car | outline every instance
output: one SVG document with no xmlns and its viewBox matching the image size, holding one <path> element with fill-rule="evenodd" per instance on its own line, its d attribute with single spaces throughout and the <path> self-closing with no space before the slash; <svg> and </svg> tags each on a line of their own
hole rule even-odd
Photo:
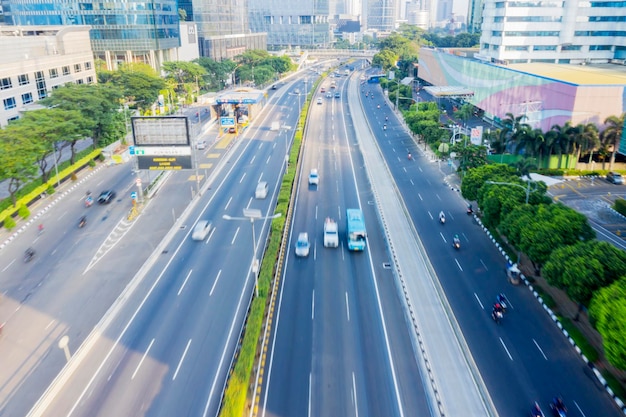
<svg viewBox="0 0 626 417">
<path fill-rule="evenodd" d="M 299 233 L 295 248 L 295 255 L 299 257 L 308 257 L 310 249 L 310 245 L 308 235 L 309 234 L 305 232 L 301 232 L 303 233 Z"/>
<path fill-rule="evenodd" d="M 299 89 L 295 89 L 294 92 L 295 95 L 299 95 L 301 94 Z"/>
<path fill-rule="evenodd" d="M 207 149 L 206 148 L 207 144 L 206 140 L 198 140 L 196 143 L 196 149 L 201 150 Z"/>
<path fill-rule="evenodd" d="M 232 133 L 231 134 L 238 132 L 237 131 L 235 127 L 229 127 L 228 129 L 228 133 Z"/>
<path fill-rule="evenodd" d="M 326 98 L 332 98 L 333 96 L 331 92 L 327 92 L 329 93 L 326 93 Z"/>
<path fill-rule="evenodd" d="M 339 92 L 337 92 L 334 94 L 334 98 L 340 98 L 341 96 Z"/>
<path fill-rule="evenodd" d="M 277 88 L 277 85 L 275 84 L 273 85 L 272 85 L 271 89 L 274 90 L 278 89 Z"/>
<path fill-rule="evenodd" d="M 607 181 L 612 183 L 615 184 L 623 184 L 623 178 L 621 175 L 621 174 L 614 172 L 608 172 L 606 176 Z"/>
<path fill-rule="evenodd" d="M 106 190 L 101 192 L 97 200 L 98 204 L 107 204 L 111 202 L 115 197 L 116 195 L 115 191 L 111 190 Z"/>
<path fill-rule="evenodd" d="M 202 241 L 206 238 L 210 231 L 212 226 L 210 222 L 206 220 L 201 220 L 196 223 L 196 225 L 193 230 L 192 235 L 192 240 L 198 241 Z"/>
<path fill-rule="evenodd" d="M 321 93 L 325 93 L 325 88 L 323 87 L 321 87 L 320 90 Z"/>
<path fill-rule="evenodd" d="M 319 105 L 323 104 L 322 98 L 318 98 L 317 100 L 317 104 Z"/>
<path fill-rule="evenodd" d="M 268 186 L 267 182 L 258 182 L 255 192 L 255 198 L 258 199 L 264 199 L 267 197 L 268 191 Z"/>
<path fill-rule="evenodd" d="M 310 172 L 308 179 L 308 184 L 311 185 L 319 185 L 319 177 L 317 169 L 311 169 Z"/>
</svg>

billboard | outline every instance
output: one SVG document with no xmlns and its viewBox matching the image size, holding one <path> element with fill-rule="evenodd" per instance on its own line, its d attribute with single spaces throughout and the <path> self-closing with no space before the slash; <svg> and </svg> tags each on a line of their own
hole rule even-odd
<svg viewBox="0 0 626 417">
<path fill-rule="evenodd" d="M 190 139 L 188 118 L 184 116 L 167 116 L 165 117 L 135 117 L 131 118 L 134 146 L 130 146 L 130 154 L 137 157 L 138 168 L 144 170 L 172 170 L 193 169 L 191 140 Z"/>
</svg>

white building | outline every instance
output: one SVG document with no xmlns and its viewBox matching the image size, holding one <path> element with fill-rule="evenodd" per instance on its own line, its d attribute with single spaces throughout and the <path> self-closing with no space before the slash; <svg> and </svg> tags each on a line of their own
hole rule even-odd
<svg viewBox="0 0 626 417">
<path fill-rule="evenodd" d="M 606 63 L 613 59 L 626 59 L 626 9 L 621 2 L 606 0 L 593 1 L 553 0 L 539 2 L 491 0 L 484 0 L 480 46 L 480 58 L 494 63 L 529 63 L 538 62 L 571 64 Z"/>
<path fill-rule="evenodd" d="M 83 84 L 96 83 L 96 76 L 94 58 L 89 35 L 90 28 L 86 26 L 1 26 L 0 31 L 0 49 L 2 56 L 0 63 L 0 126 L 4 126 L 11 120 L 19 118 L 19 112 L 27 105 L 46 97 L 53 88 L 69 83 Z"/>
</svg>

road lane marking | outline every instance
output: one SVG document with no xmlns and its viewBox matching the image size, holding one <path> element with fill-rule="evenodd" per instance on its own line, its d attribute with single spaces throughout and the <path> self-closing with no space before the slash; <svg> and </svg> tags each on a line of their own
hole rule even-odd
<svg viewBox="0 0 626 417">
<path fill-rule="evenodd" d="M 407 173 L 408 172 L 406 168 L 407 167 L 403 167 L 404 172 Z"/>
<path fill-rule="evenodd" d="M 254 155 L 251 160 L 249 164 L 253 164 L 254 161 L 256 157 L 256 155 Z"/>
<path fill-rule="evenodd" d="M 316 252 L 317 247 L 316 243 L 318 242 L 315 240 L 314 241 L 314 250 L 313 259 L 316 260 L 316 256 L 317 250 Z"/>
<path fill-rule="evenodd" d="M 232 240 L 231 241 L 231 245 L 233 245 L 239 232 L 240 228 L 241 227 L 238 227 L 234 235 Z"/>
<path fill-rule="evenodd" d="M 433 219 L 434 221 L 434 218 L 431 213 L 430 211 L 427 211 L 428 214 L 432 221 Z"/>
<path fill-rule="evenodd" d="M 44 330 L 47 330 L 50 326 L 56 322 L 57 321 L 53 319 L 53 320 L 49 322 L 49 323 L 45 328 Z"/>
<path fill-rule="evenodd" d="M 346 290 L 345 295 L 346 307 L 347 319 L 349 321 L 350 321 L 349 304 L 348 294 Z"/>
<path fill-rule="evenodd" d="M 178 291 L 177 296 L 180 296 L 189 278 L 192 273 L 192 271 L 194 270 L 190 269 L 184 281 Z"/>
<path fill-rule="evenodd" d="M 419 165 L 418 167 L 419 171 L 422 172 L 424 171 L 422 169 Z M 429 183 L 430 185 L 430 182 Z"/>
<path fill-rule="evenodd" d="M 247 205 L 246 208 L 249 208 L 251 203 L 252 203 L 253 199 L 254 198 L 250 197 Z"/>
<path fill-rule="evenodd" d="M 231 196 L 228 201 L 225 207 L 224 206 L 224 210 L 227 210 L 233 198 L 231 197 L 233 196 Z"/>
<path fill-rule="evenodd" d="M 533 339 L 533 341 L 537 348 L 540 352 L 546 361 L 548 360 L 548 359 L 544 352 L 539 345 L 535 339 Z"/>
<path fill-rule="evenodd" d="M 423 201 L 423 199 L 421 195 L 421 194 L 418 193 L 418 196 L 421 201 Z"/>
<path fill-rule="evenodd" d="M 500 341 L 502 345 L 510 359 L 512 361 L 513 359 L 503 340 L 501 339 L 503 338 L 499 338 Z"/>
<path fill-rule="evenodd" d="M 352 382 L 353 398 L 353 402 L 355 409 L 355 417 L 359 417 L 358 408 L 357 393 L 356 389 L 355 376 L 353 371 L 352 374 Z"/>
<path fill-rule="evenodd" d="M 313 290 L 312 297 L 312 313 L 311 317 L 313 321 L 314 320 L 315 310 L 315 290 Z"/>
<path fill-rule="evenodd" d="M 211 297 L 213 293 L 217 283 L 221 275 L 222 271 L 221 269 L 219 270 L 214 283 L 213 284 L 211 288 L 209 296 L 210 295 Z"/>
<path fill-rule="evenodd" d="M 312 373 L 310 373 L 309 376 L 309 381 L 308 400 L 308 417 L 311 417 L 311 402 L 312 378 Z"/>
<path fill-rule="evenodd" d="M 317 221 L 318 217 L 318 207 L 316 204 L 315 209 L 315 215 L 314 217 Z"/>
<path fill-rule="evenodd" d="M 121 356 L 119 360 L 115 365 L 107 378 L 107 382 L 110 382 L 111 379 L 116 372 L 120 365 L 124 359 L 124 356 Z M 88 398 L 92 396 L 91 395 L 93 392 L 93 390 L 89 395 Z M 124 349 L 125 352 L 127 352 L 127 349 Z"/>
<path fill-rule="evenodd" d="M 209 236 L 205 242 L 205 245 L 209 245 L 208 244 L 214 234 L 216 229 L 214 228 L 213 228 L 210 233 Z"/>
<path fill-rule="evenodd" d="M 263 175 L 263 173 L 261 173 L 257 182 L 257 183 L 262 181 Z"/>
<path fill-rule="evenodd" d="M 441 231 L 440 234 L 440 235 L 442 239 L 444 242 L 445 243 L 447 243 L 447 241 L 445 237 Z"/>
<path fill-rule="evenodd" d="M 415 185 L 412 179 L 410 179 L 410 181 L 411 185 Z"/>
<path fill-rule="evenodd" d="M 477 294 L 475 292 L 474 295 L 482 310 L 483 309 L 484 311 L 484 306 L 480 300 Z"/>
<path fill-rule="evenodd" d="M 243 173 L 243 174 L 239 182 L 241 184 L 243 181 L 246 175 L 246 173 Z"/>
<path fill-rule="evenodd" d="M 3 272 L 5 272 L 16 260 L 17 259 L 13 259 L 2 271 Z"/>
<path fill-rule="evenodd" d="M 153 344 L 155 340 L 153 337 L 147 349 L 144 353 L 141 359 L 131 377 L 131 380 L 133 380 L 140 368 L 143 363 Z"/>
<path fill-rule="evenodd" d="M 455 261 L 457 265 L 461 272 L 463 272 L 463 270 L 460 264 L 456 258 L 455 257 Z"/>
<path fill-rule="evenodd" d="M 441 198 L 436 192 L 435 196 L 436 194 L 437 199 L 441 201 Z"/>
<path fill-rule="evenodd" d="M 586 417 L 586 414 L 585 414 L 577 403 L 578 402 L 574 401 L 573 402 L 578 410 L 579 410 L 580 414 L 584 417 Z"/>
<path fill-rule="evenodd" d="M 181 366 L 183 362 L 189 348 L 192 341 L 192 339 L 189 339 L 185 349 L 179 361 L 178 365 L 172 378 L 172 380 L 175 380 Z"/>
<path fill-rule="evenodd" d="M 486 271 L 488 271 L 488 268 L 485 263 L 484 263 L 482 259 L 479 259 L 480 263 L 482 264 Z"/>
<path fill-rule="evenodd" d="M 270 157 L 269 155 L 266 161 L 266 165 L 269 164 L 270 160 L 271 162 L 271 156 L 272 158 L 271 154 Z"/>
</svg>

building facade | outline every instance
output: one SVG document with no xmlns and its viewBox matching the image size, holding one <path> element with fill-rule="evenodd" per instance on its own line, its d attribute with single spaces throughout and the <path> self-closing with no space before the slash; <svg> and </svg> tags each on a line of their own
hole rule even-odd
<svg viewBox="0 0 626 417">
<path fill-rule="evenodd" d="M 125 62 L 145 62 L 158 70 L 163 62 L 170 60 L 174 50 L 180 46 L 179 20 L 176 0 L 160 0 L 132 1 L 114 0 L 107 2 L 69 0 L 65 2 L 44 0 L 1 0 L 7 24 L 17 26 L 48 25 L 90 25 L 92 48 L 96 57 L 105 61 L 109 69 L 115 69 L 118 64 Z"/>
<path fill-rule="evenodd" d="M 274 49 L 298 46 L 311 48 L 324 47 L 328 46 L 332 41 L 330 22 L 329 0 L 305 0 L 297 3 L 290 0 L 249 0 L 250 29 L 254 32 L 267 32 L 267 44 Z"/>
<path fill-rule="evenodd" d="M 626 60 L 626 6 L 624 2 L 608 0 L 588 1 L 573 1 L 555 0 L 539 2 L 531 2 L 492 0 L 485 0 L 482 15 L 482 32 L 480 44 L 480 58 L 497 63 L 551 63 L 574 64 L 605 63 L 615 59 Z"/>
<path fill-rule="evenodd" d="M 370 31 L 389 32 L 393 31 L 396 27 L 397 12 L 395 0 L 371 0 L 363 2 L 364 12 L 364 17 L 365 29 Z"/>
<path fill-rule="evenodd" d="M 76 26 L 64 27 L 56 26 L 20 27 L 2 26 L 0 30 L 0 49 L 2 53 L 0 64 L 0 126 L 5 126 L 9 121 L 17 119 L 24 107 L 48 96 L 51 90 L 66 83 L 87 84 L 96 82 L 94 59 L 89 34 L 90 28 L 86 26 Z"/>
</svg>

